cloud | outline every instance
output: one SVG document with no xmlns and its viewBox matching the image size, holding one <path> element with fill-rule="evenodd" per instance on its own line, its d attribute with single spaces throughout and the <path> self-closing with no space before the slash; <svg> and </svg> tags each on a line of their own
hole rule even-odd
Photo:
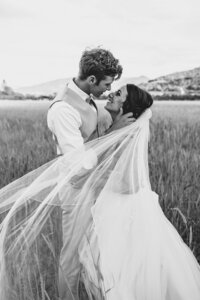
<svg viewBox="0 0 200 300">
<path fill-rule="evenodd" d="M 166 73 L 182 69 L 186 66 L 198 65 L 200 48 L 199 33 L 200 29 L 200 18 L 197 17 L 199 9 L 199 0 L 169 0 L 165 2 L 156 0 L 143 0 L 137 1 L 125 0 L 28 0 L 0 0 L 0 35 L 3 42 L 0 49 L 0 60 L 1 72 L 6 74 L 6 78 L 10 76 L 22 85 L 35 80 L 40 81 L 62 77 L 75 75 L 81 53 L 86 47 L 94 47 L 100 45 L 111 50 L 120 60 L 127 75 L 134 76 L 146 74 L 150 77 L 154 74 Z"/>
<path fill-rule="evenodd" d="M 8 1 L 8 2 L 3 1 L 3 2 L 0 3 L 0 16 L 1 20 L 4 19 L 18 19 L 29 18 L 33 17 L 33 14 L 28 10 L 22 6 L 16 5 L 16 3 L 14 3 L 14 4 Z"/>
</svg>

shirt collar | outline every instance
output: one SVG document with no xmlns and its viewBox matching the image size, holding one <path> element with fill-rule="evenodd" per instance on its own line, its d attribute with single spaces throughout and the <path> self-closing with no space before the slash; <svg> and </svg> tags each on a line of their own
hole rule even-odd
<svg viewBox="0 0 200 300">
<path fill-rule="evenodd" d="M 76 93 L 85 101 L 86 101 L 86 99 L 90 96 L 87 94 L 83 91 L 75 84 L 74 79 L 71 79 L 69 82 L 68 87 Z"/>
</svg>

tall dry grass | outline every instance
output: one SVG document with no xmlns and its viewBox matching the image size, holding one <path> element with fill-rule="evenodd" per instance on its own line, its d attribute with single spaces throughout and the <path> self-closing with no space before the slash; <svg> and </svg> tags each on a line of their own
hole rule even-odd
<svg viewBox="0 0 200 300">
<path fill-rule="evenodd" d="M 200 124 L 196 123 L 176 123 L 173 121 L 167 120 L 154 121 L 151 127 L 151 138 L 149 150 L 150 154 L 149 156 L 150 176 L 153 190 L 157 192 L 160 198 L 160 203 L 166 216 L 178 230 L 184 240 L 193 251 L 200 263 L 200 151 Z"/>
<path fill-rule="evenodd" d="M 200 126 L 199 122 L 200 106 L 190 105 L 178 105 L 160 104 L 153 107 L 153 116 L 151 124 L 151 135 L 149 147 L 149 157 L 150 177 L 152 188 L 159 196 L 160 203 L 166 216 L 174 225 L 184 240 L 192 250 L 200 263 L 200 153 Z M 30 110 L 28 106 L 24 107 L 6 108 L 0 110 L 0 187 L 1 187 L 16 179 L 55 157 L 55 147 L 46 124 L 46 116 L 47 106 L 41 106 L 41 109 L 32 106 Z M 49 294 L 50 299 L 57 299 L 57 289 L 50 289 Z M 50 276 L 47 280 L 51 282 Z M 42 241 L 41 248 L 43 247 Z"/>
<path fill-rule="evenodd" d="M 36 103 L 36 107 L 27 105 L 24 107 L 1 107 L 0 114 L 0 187 L 5 185 L 27 173 L 55 157 L 55 147 L 50 133 L 47 127 L 46 120 L 46 107 L 42 106 L 40 111 Z"/>
</svg>

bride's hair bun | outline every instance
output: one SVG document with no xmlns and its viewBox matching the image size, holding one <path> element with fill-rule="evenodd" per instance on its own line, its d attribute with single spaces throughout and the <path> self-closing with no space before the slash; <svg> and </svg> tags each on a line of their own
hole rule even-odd
<svg viewBox="0 0 200 300">
<path fill-rule="evenodd" d="M 123 114 L 125 114 L 129 112 L 132 112 L 133 113 L 133 117 L 137 118 L 142 114 L 144 110 L 150 107 L 153 103 L 153 99 L 151 95 L 147 92 L 144 90 L 133 84 L 127 84 L 127 90 L 128 94 L 126 99 L 124 103 L 123 104 Z"/>
</svg>

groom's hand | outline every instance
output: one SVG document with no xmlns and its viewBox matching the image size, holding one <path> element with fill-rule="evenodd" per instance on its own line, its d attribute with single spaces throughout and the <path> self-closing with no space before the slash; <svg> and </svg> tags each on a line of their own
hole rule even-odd
<svg viewBox="0 0 200 300">
<path fill-rule="evenodd" d="M 131 124 L 132 123 L 136 120 L 133 116 L 133 114 L 134 113 L 130 112 L 126 114 L 122 115 L 123 111 L 121 109 L 119 113 L 117 116 L 114 121 L 112 125 L 107 132 L 108 133 L 114 131 L 112 130 L 116 130 L 124 127 Z"/>
</svg>

